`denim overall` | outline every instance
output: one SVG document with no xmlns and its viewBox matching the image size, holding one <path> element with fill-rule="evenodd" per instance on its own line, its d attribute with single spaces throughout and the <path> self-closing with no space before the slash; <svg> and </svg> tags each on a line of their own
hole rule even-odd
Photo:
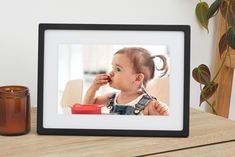
<svg viewBox="0 0 235 157">
<path fill-rule="evenodd" d="M 113 114 L 111 113 L 122 115 L 138 115 L 145 107 L 153 98 L 156 99 L 156 98 L 148 96 L 149 95 L 143 95 L 143 96 L 137 103 L 136 105 L 135 103 L 135 107 L 124 105 L 120 105 L 114 104 L 114 100 L 116 95 L 116 93 L 115 93 L 109 97 L 109 101 L 107 105 L 108 108 L 110 108 L 110 113 Z"/>
</svg>

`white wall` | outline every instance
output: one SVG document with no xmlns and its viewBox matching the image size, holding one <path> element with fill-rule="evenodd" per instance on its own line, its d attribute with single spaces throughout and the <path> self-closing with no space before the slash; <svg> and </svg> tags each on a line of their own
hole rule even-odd
<svg viewBox="0 0 235 157">
<path fill-rule="evenodd" d="M 207 34 L 206 31 L 201 29 L 196 19 L 194 9 L 198 0 L 114 0 L 101 0 L 97 1 L 93 0 L 25 0 L 17 1 L 9 0 L 1 3 L 0 8 L 0 18 L 1 22 L 0 37 L 0 85 L 16 84 L 28 86 L 30 88 L 32 105 L 37 105 L 37 64 L 38 42 L 38 24 L 47 22 L 50 23 L 100 23 L 123 24 L 182 24 L 191 25 L 191 69 L 192 69 L 202 63 L 211 66 L 211 59 L 213 47 L 212 44 L 214 40 L 214 21 L 210 22 L 210 35 Z M 191 77 L 191 95 L 190 102 L 191 106 L 198 108 L 199 98 L 199 86 Z M 202 105 L 201 110 L 204 110 L 204 105 Z"/>
</svg>

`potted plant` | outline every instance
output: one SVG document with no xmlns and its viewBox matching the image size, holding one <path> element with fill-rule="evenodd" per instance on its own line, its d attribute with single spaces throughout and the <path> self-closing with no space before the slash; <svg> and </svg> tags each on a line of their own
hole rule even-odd
<svg viewBox="0 0 235 157">
<path fill-rule="evenodd" d="M 210 98 L 216 91 L 220 85 L 216 81 L 216 79 L 220 73 L 223 66 L 224 66 L 226 59 L 230 57 L 230 53 L 232 49 L 235 50 L 235 0 L 214 0 L 210 7 L 207 3 L 200 0 L 195 9 L 196 13 L 196 16 L 201 26 L 206 29 L 209 34 L 209 32 L 208 25 L 209 21 L 220 13 L 224 19 L 226 26 L 226 28 L 219 40 L 218 46 L 220 58 L 221 61 L 218 69 L 214 72 L 215 74 L 212 78 L 211 74 L 211 70 L 207 67 L 209 66 L 202 64 L 197 67 L 193 69 L 192 74 L 193 78 L 200 84 L 200 101 L 199 105 L 200 107 L 203 102 L 205 102 L 209 105 L 212 110 L 213 114 L 217 114 L 215 107 L 217 105 L 215 101 L 211 102 L 210 103 Z"/>
</svg>

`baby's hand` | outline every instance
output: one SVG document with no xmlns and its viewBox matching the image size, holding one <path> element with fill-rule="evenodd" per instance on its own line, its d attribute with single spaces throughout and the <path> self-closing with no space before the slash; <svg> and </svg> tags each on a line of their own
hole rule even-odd
<svg viewBox="0 0 235 157">
<path fill-rule="evenodd" d="M 97 75 L 96 76 L 96 77 L 93 82 L 91 86 L 93 88 L 96 90 L 97 90 L 102 86 L 106 84 L 110 81 L 110 76 L 107 74 L 99 74 Z"/>
<path fill-rule="evenodd" d="M 163 103 L 156 100 L 157 101 L 153 100 L 155 101 L 150 102 L 150 104 L 145 107 L 144 111 L 144 115 L 162 115 L 166 116 L 169 115 L 169 110 L 167 109 L 169 109 L 167 105 Z"/>
</svg>

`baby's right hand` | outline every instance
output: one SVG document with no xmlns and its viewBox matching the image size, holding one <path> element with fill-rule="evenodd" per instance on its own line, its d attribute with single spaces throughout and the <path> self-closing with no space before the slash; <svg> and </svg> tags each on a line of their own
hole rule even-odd
<svg viewBox="0 0 235 157">
<path fill-rule="evenodd" d="M 91 86 L 91 88 L 95 88 L 93 89 L 97 90 L 102 86 L 108 83 L 110 79 L 110 76 L 107 74 L 100 74 L 96 75 L 96 77 L 93 82 Z"/>
</svg>

